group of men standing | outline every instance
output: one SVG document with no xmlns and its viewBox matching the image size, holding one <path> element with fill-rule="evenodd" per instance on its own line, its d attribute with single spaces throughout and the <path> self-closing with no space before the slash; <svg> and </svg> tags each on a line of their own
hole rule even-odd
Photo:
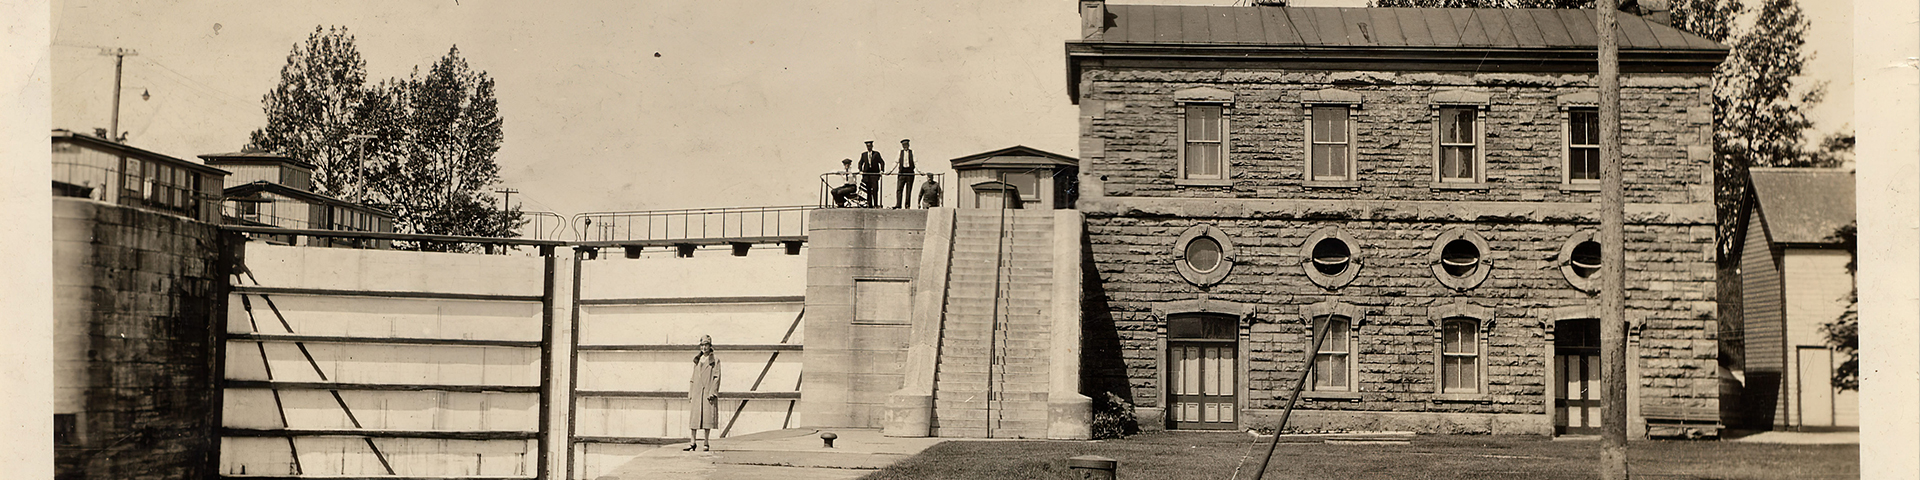
<svg viewBox="0 0 1920 480">
<path fill-rule="evenodd" d="M 886 164 L 881 154 L 873 149 L 873 141 L 868 139 L 865 143 L 866 151 L 861 154 L 858 164 L 859 179 L 856 186 L 853 173 L 853 159 L 843 159 L 843 175 L 847 180 L 844 185 L 834 188 L 831 192 L 835 207 L 882 208 L 881 185 L 883 174 L 887 173 Z M 916 180 L 916 164 L 909 139 L 902 139 L 900 152 L 895 171 L 896 181 L 894 209 L 914 208 L 911 194 Z M 922 185 L 919 195 L 921 208 L 931 208 L 940 206 L 942 195 L 941 186 L 931 177 Z M 859 198 L 854 198 L 857 191 Z"/>
</svg>

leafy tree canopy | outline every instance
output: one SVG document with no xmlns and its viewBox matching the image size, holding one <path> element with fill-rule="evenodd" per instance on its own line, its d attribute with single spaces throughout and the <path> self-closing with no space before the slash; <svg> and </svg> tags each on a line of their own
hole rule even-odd
<svg viewBox="0 0 1920 480">
<path fill-rule="evenodd" d="M 295 45 L 283 70 L 281 84 L 263 98 L 269 124 L 253 133 L 248 148 L 285 154 L 315 164 L 315 191 L 384 208 L 397 214 L 396 229 L 402 233 L 502 237 L 513 236 L 524 222 L 518 209 L 501 210 L 487 190 L 500 182 L 495 156 L 505 138 L 493 81 L 485 72 L 472 69 L 454 46 L 424 74 L 417 67 L 408 77 L 387 79 L 369 86 L 362 61 L 346 28 L 317 28 L 304 44 Z M 459 245 L 402 243 L 403 248 L 458 251 Z"/>
</svg>

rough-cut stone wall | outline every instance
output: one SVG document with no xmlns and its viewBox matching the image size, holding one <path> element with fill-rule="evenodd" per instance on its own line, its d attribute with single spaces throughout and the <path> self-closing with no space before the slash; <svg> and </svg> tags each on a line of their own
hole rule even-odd
<svg viewBox="0 0 1920 480">
<path fill-rule="evenodd" d="M 62 369 L 56 387 L 79 395 L 79 445 L 56 448 L 60 479 L 149 479 L 202 478 L 208 473 L 216 438 L 211 413 L 216 410 L 212 329 L 219 311 L 218 227 L 173 215 L 80 199 L 57 198 L 54 202 L 56 258 L 75 265 L 56 265 L 57 305 L 75 308 L 57 308 L 56 330 L 85 336 L 85 342 L 64 342 L 59 345 L 86 348 L 77 355 L 56 352 L 56 357 L 82 359 L 85 368 Z"/>
<path fill-rule="evenodd" d="M 1583 202 L 1598 201 L 1596 192 L 1562 192 L 1562 115 L 1556 96 L 1596 90 L 1588 77 L 1505 74 L 1402 74 L 1359 72 L 1223 72 L 1216 70 L 1096 70 L 1087 72 L 1082 112 L 1093 117 L 1083 136 L 1095 140 L 1082 164 L 1109 196 L 1158 196 L 1218 198 L 1277 198 Z M 1707 76 L 1629 76 L 1623 81 L 1622 126 L 1629 203 L 1694 203 L 1711 201 L 1711 85 Z M 1490 107 L 1485 113 L 1487 181 L 1493 188 L 1482 191 L 1432 191 L 1433 123 L 1429 96 L 1446 90 L 1471 90 L 1491 95 Z M 1301 93 L 1334 87 L 1363 95 L 1363 105 L 1353 112 L 1359 159 L 1358 189 L 1303 189 L 1305 112 L 1300 103 Z M 1173 92 L 1194 87 L 1214 87 L 1235 93 L 1235 103 L 1225 110 L 1229 125 L 1231 187 L 1176 188 L 1179 106 Z"/>
<path fill-rule="evenodd" d="M 1556 256 L 1570 235 L 1597 229 L 1598 192 L 1563 188 L 1563 115 L 1556 96 L 1595 91 L 1587 75 L 1458 74 L 1114 69 L 1088 71 L 1082 79 L 1083 173 L 1090 253 L 1086 366 L 1090 396 L 1113 390 L 1144 407 L 1160 407 L 1160 318 L 1152 311 L 1155 303 L 1208 298 L 1256 305 L 1247 345 L 1246 423 L 1262 422 L 1261 410 L 1283 407 L 1310 339 L 1300 315 L 1302 307 L 1334 299 L 1366 312 L 1356 334 L 1360 401 L 1303 402 L 1311 428 L 1409 428 L 1448 431 L 1550 433 L 1553 322 L 1599 302 L 1564 279 Z M 1628 318 L 1634 322 L 1638 403 L 1715 409 L 1717 401 L 1709 80 L 1696 76 L 1631 76 L 1623 82 L 1623 133 L 1628 203 Z M 1486 190 L 1432 189 L 1433 137 L 1429 95 L 1455 88 L 1483 92 L 1492 97 L 1485 118 Z M 1358 179 L 1352 187 L 1305 187 L 1301 92 L 1336 87 L 1365 97 L 1355 116 Z M 1228 112 L 1232 187 L 1176 187 L 1179 106 L 1172 92 L 1202 86 L 1235 92 Z M 1484 395 L 1466 400 L 1434 393 L 1436 333 L 1429 310 L 1460 302 L 1486 307 L 1493 315 L 1484 353 Z M 1221 228 L 1235 245 L 1232 274 L 1221 284 L 1201 290 L 1175 271 L 1176 239 L 1185 228 L 1203 223 Z M 1492 274 L 1479 287 L 1457 293 L 1436 280 L 1428 256 L 1438 235 L 1455 228 L 1471 229 L 1486 239 Z M 1328 291 L 1307 279 L 1299 250 L 1307 237 L 1325 226 L 1340 226 L 1353 240 L 1361 270 L 1351 285 Z M 1372 417 L 1327 415 L 1336 411 L 1401 412 Z M 1408 420 L 1406 413 L 1460 413 Z"/>
</svg>

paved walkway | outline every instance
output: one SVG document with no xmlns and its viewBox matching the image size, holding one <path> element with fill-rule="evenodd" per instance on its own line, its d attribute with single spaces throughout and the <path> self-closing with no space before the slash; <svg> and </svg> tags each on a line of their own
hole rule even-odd
<svg viewBox="0 0 1920 480">
<path fill-rule="evenodd" d="M 790 429 L 716 440 L 710 452 L 687 452 L 681 450 L 686 444 L 674 444 L 647 450 L 612 472 L 594 480 L 667 479 L 703 480 L 707 479 L 828 480 L 854 479 L 897 461 L 913 455 L 944 440 L 936 438 L 891 438 L 882 436 L 877 429 L 835 429 L 826 430 L 839 435 L 834 448 L 825 448 L 817 429 Z"/>
<path fill-rule="evenodd" d="M 1779 431 L 1766 431 L 1730 439 L 1728 441 L 1754 443 L 1793 444 L 1859 444 L 1859 435 L 1858 431 L 1832 432 L 1801 432 Z"/>
</svg>

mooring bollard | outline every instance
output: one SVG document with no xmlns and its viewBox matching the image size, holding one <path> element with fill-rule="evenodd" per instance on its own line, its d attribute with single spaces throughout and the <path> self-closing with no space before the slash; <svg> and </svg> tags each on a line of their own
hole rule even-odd
<svg viewBox="0 0 1920 480">
<path fill-rule="evenodd" d="M 1117 461 L 1109 458 L 1093 455 L 1083 455 L 1068 459 L 1068 466 L 1077 478 L 1083 480 L 1112 480 L 1116 478 Z"/>
<path fill-rule="evenodd" d="M 823 440 L 825 448 L 834 448 L 834 442 L 837 438 L 836 434 L 832 432 L 825 432 L 819 436 Z"/>
</svg>

